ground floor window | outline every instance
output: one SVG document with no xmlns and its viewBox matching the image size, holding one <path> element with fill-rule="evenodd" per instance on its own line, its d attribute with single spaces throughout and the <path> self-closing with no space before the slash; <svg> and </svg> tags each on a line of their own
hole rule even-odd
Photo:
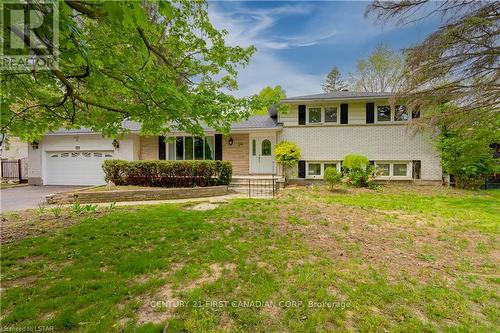
<svg viewBox="0 0 500 333">
<path fill-rule="evenodd" d="M 406 163 L 394 163 L 393 166 L 393 176 L 407 176 L 408 169 Z"/>
<path fill-rule="evenodd" d="M 319 163 L 309 163 L 308 166 L 308 175 L 311 176 L 320 176 L 321 174 L 321 164 Z"/>
<path fill-rule="evenodd" d="M 204 138 L 200 137 L 184 136 L 177 136 L 174 140 L 169 142 L 167 146 L 168 152 L 168 160 L 214 160 L 214 136 L 208 136 Z"/>
<path fill-rule="evenodd" d="M 322 162 L 310 161 L 312 162 L 307 162 L 307 178 L 323 178 L 324 173 L 327 167 L 332 167 L 336 169 L 339 170 L 340 163 L 336 161 L 328 161 Z"/>
<path fill-rule="evenodd" d="M 375 162 L 375 167 L 376 165 L 380 177 L 408 177 L 410 173 L 409 172 L 408 168 L 409 164 L 408 162 L 386 162 L 383 161 L 379 162 Z"/>
<path fill-rule="evenodd" d="M 390 176 L 390 164 L 388 163 L 377 163 L 376 166 L 380 174 L 380 176 Z"/>
</svg>

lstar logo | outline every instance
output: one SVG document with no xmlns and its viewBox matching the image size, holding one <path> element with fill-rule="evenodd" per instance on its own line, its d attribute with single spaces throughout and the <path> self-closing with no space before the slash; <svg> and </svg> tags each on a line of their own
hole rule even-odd
<svg viewBox="0 0 500 333">
<path fill-rule="evenodd" d="M 31 1 L 9 0 L 3 0 L 0 5 L 1 15 L 1 34 L 0 38 L 1 42 L 1 57 L 0 70 L 40 70 L 57 68 L 57 63 L 59 39 L 58 2 L 47 0 Z"/>
</svg>

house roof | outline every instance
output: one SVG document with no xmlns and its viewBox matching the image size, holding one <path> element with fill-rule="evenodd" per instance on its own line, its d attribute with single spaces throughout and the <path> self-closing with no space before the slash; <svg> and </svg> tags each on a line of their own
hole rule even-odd
<svg viewBox="0 0 500 333">
<path fill-rule="evenodd" d="M 266 128 L 270 129 L 280 127 L 275 118 L 272 118 L 268 115 L 255 115 L 248 118 L 248 119 L 241 122 L 236 123 L 231 126 L 232 129 L 247 129 Z"/>
<path fill-rule="evenodd" d="M 286 98 L 281 100 L 282 103 L 286 103 L 303 101 L 322 100 L 357 99 L 370 98 L 385 98 L 393 96 L 393 93 L 385 92 L 386 93 L 376 92 L 365 92 L 343 91 L 335 91 L 337 92 L 324 93 L 308 95 L 299 96 Z"/>
<path fill-rule="evenodd" d="M 248 129 L 272 129 L 280 127 L 275 118 L 272 118 L 268 115 L 252 115 L 248 119 L 232 124 L 231 129 L 240 131 Z M 89 128 L 69 129 L 63 129 L 58 130 L 54 132 L 46 133 L 46 135 L 59 135 L 82 134 L 87 134 L 98 133 Z M 127 120 L 123 121 L 123 127 L 129 130 L 134 133 L 140 132 L 141 124 L 138 122 Z M 204 131 L 214 131 L 216 130 L 205 125 L 202 125 Z"/>
</svg>

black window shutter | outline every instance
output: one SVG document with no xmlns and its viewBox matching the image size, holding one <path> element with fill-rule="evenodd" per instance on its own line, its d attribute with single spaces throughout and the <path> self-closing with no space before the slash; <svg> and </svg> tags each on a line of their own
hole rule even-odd
<svg viewBox="0 0 500 333">
<path fill-rule="evenodd" d="M 305 125 L 306 123 L 306 105 L 299 105 L 298 108 L 298 121 L 299 125 Z"/>
<path fill-rule="evenodd" d="M 417 179 L 417 180 L 421 178 L 421 161 L 419 160 L 413 160 L 412 163 L 412 168 L 413 170 L 412 175 L 413 179 Z"/>
<path fill-rule="evenodd" d="M 372 123 L 374 123 L 374 103 L 366 103 L 366 122 L 367 124 Z"/>
<path fill-rule="evenodd" d="M 215 134 L 215 160 L 222 160 L 222 134 Z"/>
<path fill-rule="evenodd" d="M 299 160 L 298 163 L 298 177 L 301 178 L 305 178 L 306 172 L 306 162 L 303 160 Z"/>
<path fill-rule="evenodd" d="M 417 108 L 416 108 L 412 110 L 412 119 L 415 118 L 420 118 L 420 110 Z"/>
<path fill-rule="evenodd" d="M 159 136 L 159 141 L 158 145 L 159 153 L 159 160 L 165 160 L 166 158 L 166 149 L 165 136 Z"/>
<path fill-rule="evenodd" d="M 369 163 L 369 165 L 374 166 L 372 165 L 376 165 L 375 164 L 373 160 L 370 160 Z"/>
<path fill-rule="evenodd" d="M 348 104 L 341 104 L 340 107 L 340 123 L 343 124 L 348 124 Z"/>
</svg>

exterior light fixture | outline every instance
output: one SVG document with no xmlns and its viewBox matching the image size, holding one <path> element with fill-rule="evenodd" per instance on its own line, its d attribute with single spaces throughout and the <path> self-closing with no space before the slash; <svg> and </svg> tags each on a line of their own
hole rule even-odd
<svg viewBox="0 0 500 333">
<path fill-rule="evenodd" d="M 37 141 L 33 141 L 31 144 L 31 146 L 33 150 L 37 150 L 39 147 L 39 142 Z"/>
<path fill-rule="evenodd" d="M 115 139 L 114 139 L 112 143 L 112 146 L 116 149 L 118 149 L 120 145 L 119 146 L 119 141 Z"/>
<path fill-rule="evenodd" d="M 233 138 L 231 136 L 228 142 L 230 146 L 232 146 L 234 142 Z"/>
</svg>

